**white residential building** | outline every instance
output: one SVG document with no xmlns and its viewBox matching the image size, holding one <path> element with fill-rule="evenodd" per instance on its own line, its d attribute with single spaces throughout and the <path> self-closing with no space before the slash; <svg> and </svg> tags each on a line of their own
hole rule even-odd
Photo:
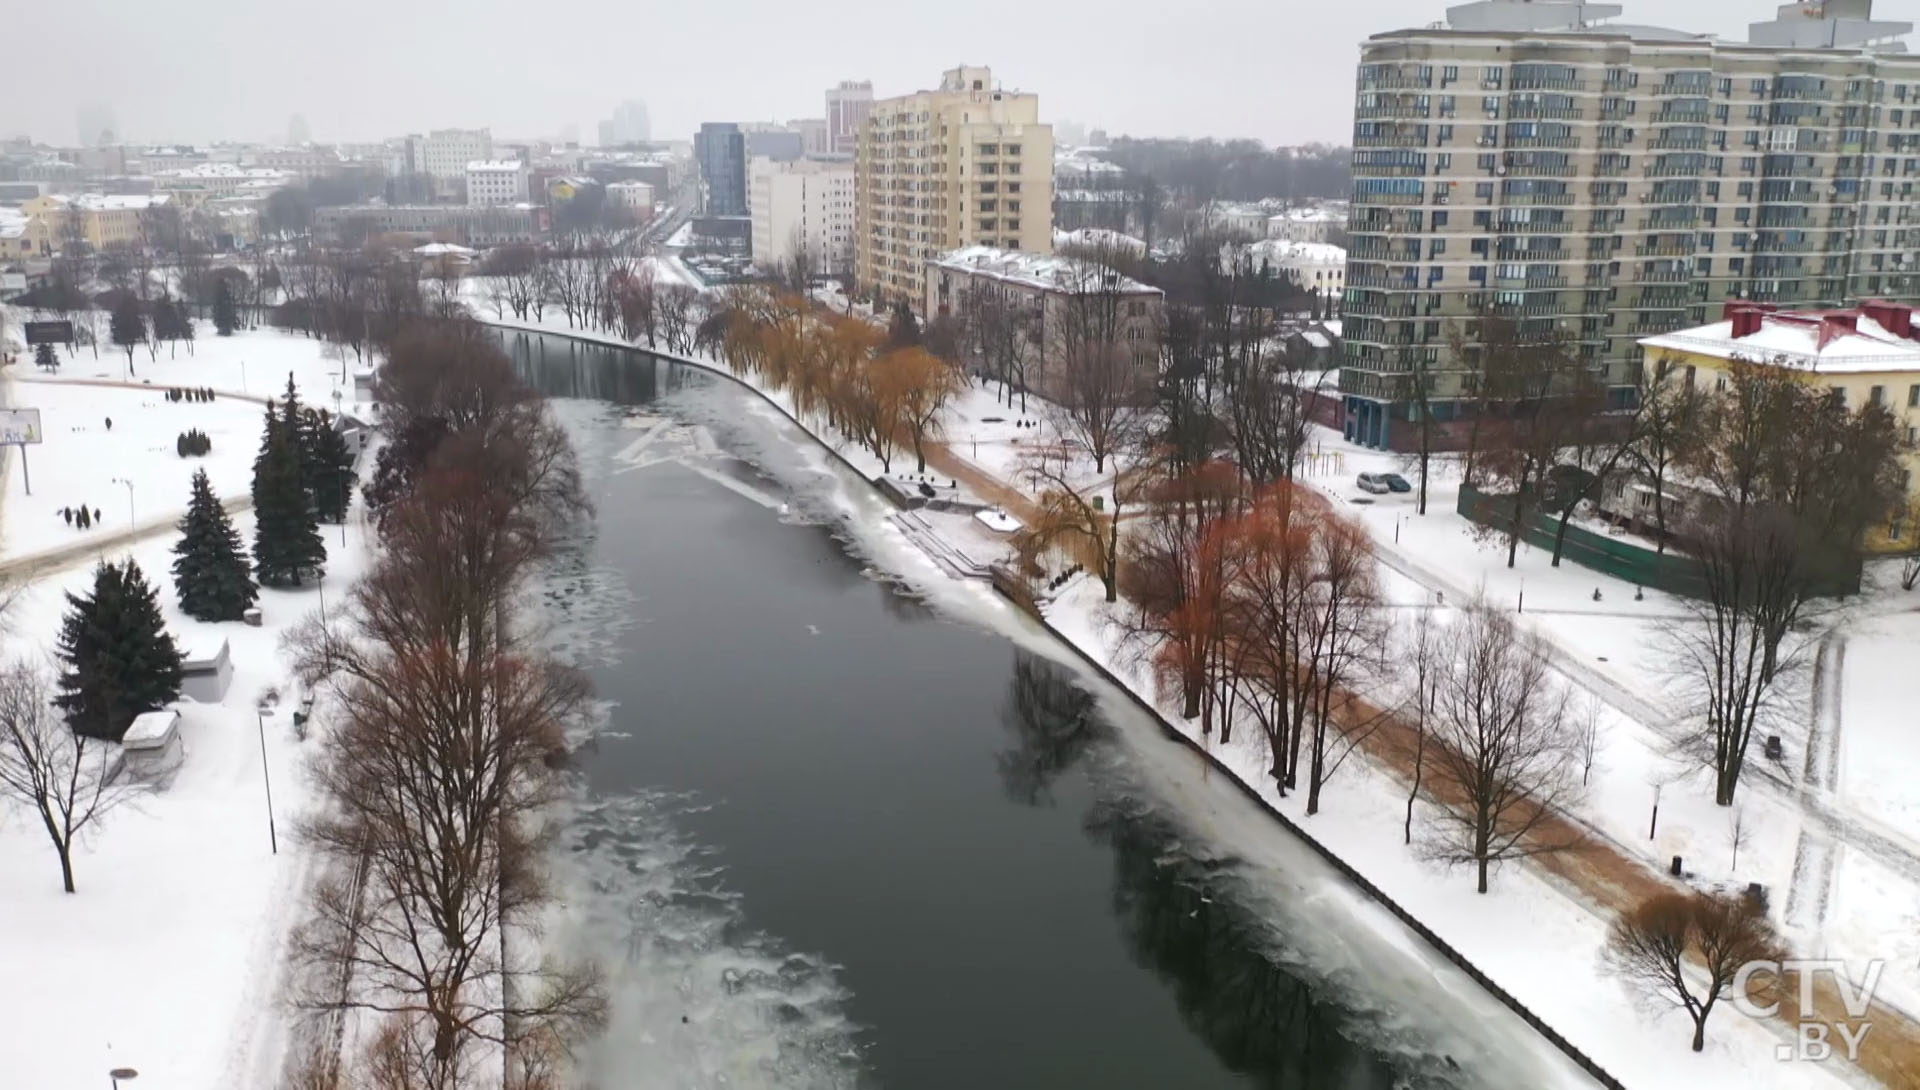
<svg viewBox="0 0 1920 1090">
<path fill-rule="evenodd" d="M 1317 293 L 1324 299 L 1341 295 L 1345 289 L 1346 250 L 1332 244 L 1311 242 L 1295 242 L 1282 239 L 1266 239 L 1251 244 L 1245 249 L 1256 271 L 1264 266 L 1281 275 L 1291 275 L 1303 289 Z"/>
<path fill-rule="evenodd" d="M 754 263 L 762 269 L 774 270 L 789 260 L 797 247 L 804 246 L 816 270 L 837 274 L 851 271 L 854 230 L 855 181 L 854 163 L 845 159 L 805 159 L 781 162 L 762 157 L 750 161 L 748 186 Z"/>
<path fill-rule="evenodd" d="M 493 145 L 489 128 L 472 130 L 448 129 L 431 131 L 424 137 L 416 135 L 408 137 L 405 152 L 405 168 L 409 171 L 428 175 L 444 186 L 463 180 L 468 162 L 492 160 Z"/>
<path fill-rule="evenodd" d="M 476 160 L 466 163 L 465 170 L 467 197 L 466 203 L 470 206 L 484 206 L 524 203 L 528 201 L 528 171 L 525 163 L 515 160 Z"/>
<path fill-rule="evenodd" d="M 623 181 L 606 184 L 606 203 L 635 212 L 638 217 L 643 219 L 651 215 L 655 202 L 654 189 L 649 183 L 635 181 Z"/>
<path fill-rule="evenodd" d="M 1265 234 L 1270 238 L 1292 242 L 1326 243 L 1332 231 L 1344 228 L 1348 213 L 1344 202 L 1336 205 L 1295 208 L 1270 216 Z"/>
<path fill-rule="evenodd" d="M 220 196 L 233 195 L 243 190 L 254 192 L 279 188 L 291 183 L 297 175 L 289 171 L 264 167 L 244 168 L 228 163 L 203 163 L 188 167 L 154 172 L 155 188 L 160 191 L 195 191 Z"/>
</svg>

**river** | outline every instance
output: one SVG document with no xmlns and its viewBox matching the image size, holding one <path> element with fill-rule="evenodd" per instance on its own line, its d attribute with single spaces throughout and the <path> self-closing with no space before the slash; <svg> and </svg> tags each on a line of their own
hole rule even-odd
<svg viewBox="0 0 1920 1090">
<path fill-rule="evenodd" d="M 1087 1087 L 1508 1088 L 1585 1085 L 1569 1063 L 1068 655 L 1038 627 L 978 587 L 929 578 L 908 544 L 879 529 L 886 505 L 753 394 L 708 373 L 551 336 L 505 335 L 522 373 L 549 395 L 573 432 L 598 512 L 591 532 L 567 549 L 542 587 L 547 633 L 560 653 L 590 670 L 605 713 L 580 755 L 577 783 L 552 854 L 559 901 L 546 942 L 559 953 L 597 958 L 610 974 L 609 1030 L 582 1051 L 582 1085 L 611 1088 L 903 1087 L 918 1090 Z"/>
</svg>

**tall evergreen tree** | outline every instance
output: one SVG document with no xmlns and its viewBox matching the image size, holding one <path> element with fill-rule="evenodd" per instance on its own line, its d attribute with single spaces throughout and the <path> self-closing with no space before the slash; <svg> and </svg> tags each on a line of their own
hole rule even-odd
<svg viewBox="0 0 1920 1090">
<path fill-rule="evenodd" d="M 300 585 L 306 573 L 321 571 L 326 555 L 302 476 L 302 462 L 295 419 L 290 421 L 269 402 L 261 448 L 255 462 L 252 494 L 255 507 L 256 528 L 253 552 L 255 574 L 263 585 Z"/>
<path fill-rule="evenodd" d="M 112 342 L 126 351 L 128 359 L 128 370 L 131 375 L 134 348 L 146 341 L 148 335 L 146 318 L 139 299 L 128 293 L 122 295 L 111 311 L 109 329 Z"/>
<path fill-rule="evenodd" d="M 344 522 L 357 480 L 354 454 L 329 414 L 322 410 L 310 414 L 313 443 L 311 458 L 314 468 L 313 500 L 319 519 L 331 523 Z"/>
<path fill-rule="evenodd" d="M 35 355 L 35 363 L 44 370 L 57 371 L 59 366 L 54 346 L 51 342 L 42 342 L 36 346 Z"/>
<path fill-rule="evenodd" d="M 221 277 L 216 280 L 215 293 L 212 308 L 212 316 L 218 336 L 231 336 L 238 325 L 238 316 L 230 285 L 227 277 Z"/>
<path fill-rule="evenodd" d="M 182 678 L 182 656 L 164 626 L 157 603 L 157 594 L 131 559 L 124 566 L 103 562 L 96 570 L 94 590 L 85 598 L 67 594 L 69 607 L 56 648 L 64 666 L 54 704 L 67 714 L 69 725 L 76 733 L 118 742 L 138 714 L 160 708 L 178 697 Z"/>
<path fill-rule="evenodd" d="M 202 621 L 240 620 L 257 599 L 257 588 L 239 535 L 212 489 L 205 470 L 198 470 L 193 477 L 190 506 L 178 525 L 182 535 L 176 546 L 172 569 L 182 611 Z"/>
<path fill-rule="evenodd" d="M 299 481 L 310 502 L 314 499 L 317 482 L 316 436 L 312 412 L 301 405 L 293 375 L 290 371 L 282 404 L 283 408 L 282 425 L 292 437 L 299 460 Z"/>
</svg>

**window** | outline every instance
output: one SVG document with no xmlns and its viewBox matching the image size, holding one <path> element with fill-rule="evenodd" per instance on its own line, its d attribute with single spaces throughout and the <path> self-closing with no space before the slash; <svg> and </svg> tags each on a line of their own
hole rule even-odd
<svg viewBox="0 0 1920 1090">
<path fill-rule="evenodd" d="M 1450 83 L 1459 79 L 1459 68 L 1455 65 L 1448 65 L 1443 67 L 1442 72 L 1442 81 Z"/>
<path fill-rule="evenodd" d="M 996 193 L 999 183 L 990 181 L 985 181 L 978 183 L 979 193 L 986 194 Z"/>
<path fill-rule="evenodd" d="M 1004 153 L 1009 156 L 1019 156 L 1021 153 L 1021 145 L 1017 144 L 1008 144 L 1004 146 Z"/>
<path fill-rule="evenodd" d="M 1494 192 L 1494 186 L 1492 182 L 1476 183 L 1476 198 L 1483 199 L 1492 199 Z"/>
<path fill-rule="evenodd" d="M 1011 231 L 1016 231 L 1020 230 L 1020 220 L 1016 218 L 1011 218 L 1006 221 L 1006 230 Z M 1010 243 L 1009 248 L 1017 248 L 1017 244 Z"/>
<path fill-rule="evenodd" d="M 1843 407 L 1847 405 L 1847 395 L 1846 388 L 1842 386 L 1834 386 L 1829 388 L 1829 395 L 1834 404 Z"/>
<path fill-rule="evenodd" d="M 1449 215 L 1447 211 L 1435 211 L 1432 215 L 1432 227 L 1437 229 L 1447 226 Z"/>
<path fill-rule="evenodd" d="M 1487 117 L 1496 118 L 1500 117 L 1500 98 L 1493 96 L 1485 96 L 1483 100 L 1483 111 Z"/>
<path fill-rule="evenodd" d="M 1870 390 L 1869 401 L 1871 405 L 1879 406 L 1885 404 L 1885 385 L 1873 385 Z"/>
<path fill-rule="evenodd" d="M 997 201 L 990 199 L 983 199 L 978 202 L 978 211 L 983 212 L 992 212 L 997 210 Z"/>
</svg>

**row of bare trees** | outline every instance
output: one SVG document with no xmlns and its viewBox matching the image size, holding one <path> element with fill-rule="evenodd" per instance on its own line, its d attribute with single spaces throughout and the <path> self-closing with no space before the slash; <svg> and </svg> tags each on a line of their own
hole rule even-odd
<svg viewBox="0 0 1920 1090">
<path fill-rule="evenodd" d="M 704 315 L 700 291 L 681 282 L 662 283 L 652 263 L 602 239 L 588 239 L 544 249 L 525 243 L 499 247 L 489 253 L 479 273 L 486 278 L 485 299 L 497 317 L 539 322 L 550 307 L 563 314 L 571 327 L 615 333 L 634 343 L 683 355 L 693 349 L 693 335 Z"/>
<path fill-rule="evenodd" d="M 550 1086 L 568 1045 L 602 1022 L 605 1004 L 595 970 L 521 954 L 506 936 L 532 931 L 532 910 L 548 896 L 540 865 L 542 810 L 554 797 L 565 728 L 589 694 L 583 678 L 528 647 L 515 607 L 517 591 L 563 527 L 586 511 L 571 446 L 538 397 L 514 377 L 509 360 L 477 325 L 448 321 L 415 323 L 394 337 L 379 382 L 388 440 L 368 502 L 375 507 L 382 550 L 330 624 L 307 623 L 289 637 L 302 678 L 336 693 L 340 721 L 324 740 L 314 771 L 325 800 L 304 830 L 313 845 L 334 862 L 294 946 L 306 972 L 299 1002 L 310 1011 L 367 1011 L 380 1019 L 375 1044 L 358 1062 L 373 1086 L 441 1090 L 481 1078 L 476 1069 L 504 1048 L 511 1087 Z"/>
<path fill-rule="evenodd" d="M 891 344 L 887 331 L 867 322 L 822 311 L 801 296 L 749 287 L 728 293 L 696 334 L 696 339 L 711 350 L 736 374 L 756 376 L 763 384 L 787 392 L 802 419 L 818 419 L 870 452 L 889 473 L 894 459 L 911 450 L 918 472 L 926 472 L 928 446 L 941 437 L 941 416 L 948 403 L 964 388 L 964 378 L 951 364 L 922 346 Z"/>
</svg>

